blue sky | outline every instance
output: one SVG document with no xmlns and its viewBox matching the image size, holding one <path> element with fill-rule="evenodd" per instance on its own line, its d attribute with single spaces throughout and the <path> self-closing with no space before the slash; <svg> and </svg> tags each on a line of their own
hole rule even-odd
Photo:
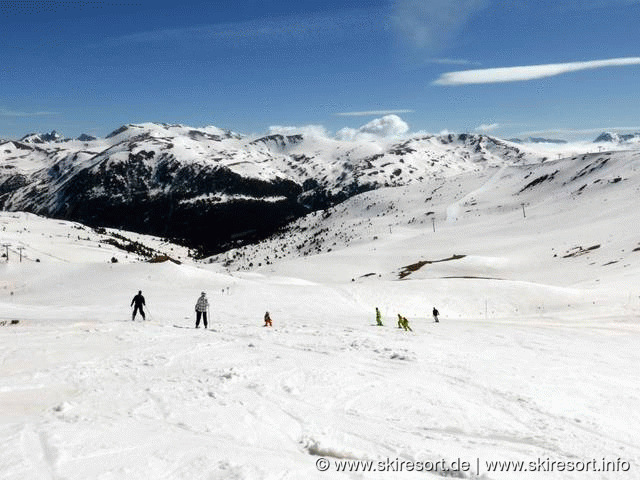
<svg viewBox="0 0 640 480">
<path fill-rule="evenodd" d="M 396 112 L 415 131 L 483 131 L 503 137 L 537 135 L 570 138 L 592 138 L 598 130 L 620 128 L 640 131 L 640 0 L 605 0 L 508 2 L 492 0 L 253 1 L 222 2 L 200 1 L 53 1 L 3 0 L 0 4 L 0 137 L 18 137 L 27 132 L 56 129 L 69 137 L 85 132 L 102 136 L 124 123 L 153 121 L 217 126 L 245 133 L 266 132 L 271 125 L 323 125 L 332 133 L 343 127 L 356 128 L 387 112 Z M 490 70 L 500 68 L 572 63 L 578 66 L 539 67 L 520 70 Z M 471 75 L 450 73 L 476 69 Z M 609 60 L 601 65 L 588 62 Z"/>
</svg>

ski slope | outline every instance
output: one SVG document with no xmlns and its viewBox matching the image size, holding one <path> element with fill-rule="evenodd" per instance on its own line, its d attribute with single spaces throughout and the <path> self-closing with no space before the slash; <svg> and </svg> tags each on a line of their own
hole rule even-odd
<svg viewBox="0 0 640 480">
<path fill-rule="evenodd" d="M 199 263 L 157 239 L 137 235 L 138 241 L 181 257 L 182 263 L 147 263 L 100 241 L 100 236 L 75 224 L 3 212 L 2 239 L 24 247 L 31 261 L 0 263 L 0 320 L 20 319 L 19 325 L 0 325 L 0 441 L 0 471 L 5 479 L 342 479 L 480 478 L 601 479 L 640 478 L 640 385 L 637 381 L 640 338 L 640 256 L 637 232 L 638 153 L 620 152 L 604 163 L 595 155 L 468 174 L 359 195 L 334 208 L 302 219 L 282 236 Z M 567 461 L 602 469 L 603 460 L 627 470 L 490 472 L 488 461 L 523 461 L 527 467 Z M 374 467 L 410 462 L 433 462 L 436 471 L 339 472 L 336 461 L 372 461 Z M 211 302 L 210 331 L 193 327 L 195 301 L 203 289 Z M 146 296 L 150 322 L 131 322 L 129 303 L 139 289 Z M 468 471 L 445 471 L 457 458 L 470 463 Z M 395 326 L 398 312 L 409 319 L 413 333 Z M 274 328 L 261 327 L 265 310 L 272 314 Z M 435 325 L 429 315 L 434 305 L 441 311 L 441 322 Z M 375 327 L 375 306 L 382 310 L 384 327 Z"/>
</svg>

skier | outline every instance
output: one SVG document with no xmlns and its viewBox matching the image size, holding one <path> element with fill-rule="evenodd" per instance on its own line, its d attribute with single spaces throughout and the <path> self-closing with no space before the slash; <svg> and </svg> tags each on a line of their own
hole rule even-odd
<svg viewBox="0 0 640 480">
<path fill-rule="evenodd" d="M 402 316 L 398 314 L 399 319 L 398 322 L 398 328 L 402 328 L 406 331 L 412 331 L 407 318 Z"/>
<path fill-rule="evenodd" d="M 144 321 L 146 319 L 145 314 L 143 308 L 146 304 L 145 305 L 145 300 L 142 294 L 142 291 L 139 291 L 137 295 L 134 296 L 130 305 L 131 306 L 135 306 L 132 315 L 132 320 L 133 322 L 138 311 L 139 311 Z"/>
<path fill-rule="evenodd" d="M 435 323 L 439 323 L 438 316 L 439 316 L 439 312 L 434 306 L 432 312 Z"/>
<path fill-rule="evenodd" d="M 410 327 L 408 319 L 405 317 L 403 317 L 403 327 L 405 331 L 412 331 L 411 327 Z"/>
<path fill-rule="evenodd" d="M 377 326 L 383 326 L 383 324 L 381 318 L 381 314 L 377 306 L 376 309 L 376 318 Z"/>
<path fill-rule="evenodd" d="M 196 316 L 196 323 L 195 328 L 199 328 L 200 319 L 203 318 L 203 323 L 205 330 L 208 326 L 207 319 L 207 313 L 209 305 L 208 299 L 206 297 L 206 293 L 203 291 L 197 301 L 195 306 Z"/>
<path fill-rule="evenodd" d="M 264 323 L 265 321 L 264 327 L 268 327 L 266 326 L 272 327 L 272 320 L 268 311 L 267 311 L 264 316 Z"/>
</svg>

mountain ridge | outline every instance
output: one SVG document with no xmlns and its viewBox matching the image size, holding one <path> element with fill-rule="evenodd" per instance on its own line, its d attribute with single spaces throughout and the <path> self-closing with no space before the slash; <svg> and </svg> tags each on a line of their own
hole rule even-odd
<svg viewBox="0 0 640 480">
<path fill-rule="evenodd" d="M 58 141 L 62 138 L 56 133 L 56 142 L 37 142 L 6 141 L 0 144 L 0 209 L 21 210 L 51 217 L 175 238 L 209 253 L 263 238 L 290 221 L 312 211 L 335 205 L 358 193 L 385 187 L 401 186 L 431 178 L 483 170 L 490 166 L 517 165 L 543 162 L 545 157 L 496 138 L 476 134 L 414 135 L 401 140 L 381 138 L 363 141 L 342 140 L 305 134 L 246 136 L 212 126 L 198 128 L 177 124 L 144 123 L 123 125 L 103 139 Z"/>
<path fill-rule="evenodd" d="M 594 141 L 594 143 L 601 143 L 608 142 L 620 144 L 635 143 L 640 143 L 640 132 L 625 134 L 614 132 L 602 132 Z"/>
</svg>

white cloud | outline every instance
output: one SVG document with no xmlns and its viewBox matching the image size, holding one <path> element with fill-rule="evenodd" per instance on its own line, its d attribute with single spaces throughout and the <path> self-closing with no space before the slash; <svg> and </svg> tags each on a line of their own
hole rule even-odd
<svg viewBox="0 0 640 480">
<path fill-rule="evenodd" d="M 358 135 L 358 130 L 356 129 L 351 128 L 347 127 L 344 127 L 336 132 L 336 138 L 339 140 L 344 140 L 351 141 L 356 139 Z"/>
<path fill-rule="evenodd" d="M 415 45 L 421 48 L 437 49 L 441 47 L 457 33 L 470 19 L 473 15 L 489 6 L 489 0 L 396 0 L 392 17 L 395 28 Z"/>
<path fill-rule="evenodd" d="M 502 2 L 494 0 L 394 0 L 391 18 L 392 24 L 397 31 L 417 47 L 435 50 L 447 47 L 456 36 L 476 14 L 491 7 L 497 8 Z M 640 4 L 640 0 L 593 0 L 561 1 L 543 2 L 537 9 L 540 15 L 552 15 L 554 11 L 561 10 L 570 11 L 604 8 L 625 8 L 633 5 Z M 515 5 L 507 8 L 516 8 L 520 2 L 509 2 Z"/>
<path fill-rule="evenodd" d="M 384 138 L 401 136 L 405 134 L 409 131 L 409 125 L 396 115 L 387 115 L 383 117 L 375 119 L 357 129 L 349 128 L 343 128 L 336 133 L 336 138 L 340 140 L 353 140 L 367 138 Z"/>
<path fill-rule="evenodd" d="M 549 77 L 576 71 L 618 66 L 640 65 L 640 57 L 623 58 L 578 62 L 525 66 L 469 70 L 445 73 L 440 78 L 433 82 L 434 85 L 454 86 L 459 85 L 524 81 Z"/>
<path fill-rule="evenodd" d="M 33 112 L 29 112 L 17 111 L 0 108 L 0 116 L 11 117 L 28 117 L 37 116 L 56 115 L 60 112 L 41 111 Z"/>
<path fill-rule="evenodd" d="M 441 58 L 432 58 L 427 60 L 427 63 L 432 63 L 446 65 L 481 65 L 481 63 L 477 61 L 473 61 L 465 59 Z"/>
<path fill-rule="evenodd" d="M 374 141 L 403 136 L 409 132 L 409 125 L 397 115 L 387 115 L 375 119 L 357 128 L 346 127 L 339 130 L 333 135 L 327 131 L 325 127 L 321 125 L 289 126 L 276 125 L 268 127 L 268 134 L 292 135 L 301 134 L 308 138 L 323 139 L 346 140 L 350 141 L 355 140 Z"/>
<path fill-rule="evenodd" d="M 497 129 L 501 126 L 499 123 L 493 123 L 491 124 L 482 124 L 475 128 L 475 131 L 478 132 L 488 133 Z"/>
<path fill-rule="evenodd" d="M 276 125 L 274 126 L 270 126 L 268 130 L 269 135 L 277 134 L 284 135 L 290 135 L 301 134 L 306 136 L 313 137 L 323 138 L 328 137 L 328 133 L 325 127 L 321 125 L 290 126 L 280 126 Z"/>
<path fill-rule="evenodd" d="M 372 134 L 383 137 L 396 136 L 403 135 L 409 131 L 409 127 L 407 123 L 402 120 L 398 115 L 387 115 L 377 119 L 375 119 L 361 127 L 360 127 L 359 131 Z"/>
<path fill-rule="evenodd" d="M 346 31 L 384 29 L 383 22 L 379 19 L 376 11 L 372 9 L 351 9 L 335 13 L 322 13 L 300 16 L 265 17 L 244 21 L 201 25 L 192 27 L 172 28 L 144 31 L 111 38 L 96 45 L 111 46 L 122 46 L 129 47 L 133 44 L 175 43 L 182 42 L 189 44 L 193 42 L 237 43 L 248 41 L 254 41 L 268 38 L 275 39 L 296 38 L 333 35 L 339 32 Z"/>
<path fill-rule="evenodd" d="M 335 116 L 366 116 L 385 115 L 398 114 L 409 113 L 413 113 L 413 110 L 403 109 L 398 110 L 380 110 L 364 111 L 346 112 L 336 113 Z"/>
</svg>

